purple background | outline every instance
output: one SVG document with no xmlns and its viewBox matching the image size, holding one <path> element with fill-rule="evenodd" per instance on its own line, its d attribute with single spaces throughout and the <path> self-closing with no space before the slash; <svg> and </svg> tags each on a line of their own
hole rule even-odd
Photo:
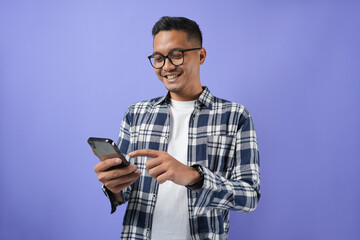
<svg viewBox="0 0 360 240">
<path fill-rule="evenodd" d="M 257 209 L 249 214 L 231 212 L 230 239 L 360 239 L 359 137 L 360 109 L 360 32 L 359 1 L 176 1 L 107 1 L 1 0 L 0 5 L 0 162 L 0 239 L 119 239 L 124 208 L 120 208 L 113 216 L 109 214 L 110 206 L 103 194 L 93 168 L 97 161 L 86 142 L 89 136 L 117 137 L 124 112 L 131 103 L 165 94 L 165 89 L 154 73 L 146 57 L 152 52 L 151 26 L 163 15 L 184 16 L 197 20 L 202 30 L 208 55 L 201 71 L 202 83 L 210 88 L 213 94 L 246 105 L 253 117 L 258 136 L 261 160 L 262 196 Z"/>
</svg>

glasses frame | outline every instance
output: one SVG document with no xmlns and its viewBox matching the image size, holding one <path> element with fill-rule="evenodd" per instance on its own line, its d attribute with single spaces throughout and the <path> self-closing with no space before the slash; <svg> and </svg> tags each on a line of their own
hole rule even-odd
<svg viewBox="0 0 360 240">
<path fill-rule="evenodd" d="M 161 55 L 164 59 L 163 63 L 161 67 L 155 67 L 152 62 L 151 59 L 152 57 L 153 59 L 155 54 L 148 56 L 148 58 L 152 67 L 156 69 L 160 69 L 165 65 L 166 59 L 167 58 L 170 62 L 172 64 L 175 66 L 179 66 L 183 64 L 184 62 L 184 53 L 189 51 L 200 50 L 203 48 L 201 47 L 199 48 L 195 48 L 182 50 L 176 49 L 169 52 L 168 55 L 165 56 L 159 53 L 156 53 L 156 55 Z M 178 51 L 182 53 L 182 63 L 180 64 L 174 64 L 169 56 L 173 51 Z"/>
</svg>

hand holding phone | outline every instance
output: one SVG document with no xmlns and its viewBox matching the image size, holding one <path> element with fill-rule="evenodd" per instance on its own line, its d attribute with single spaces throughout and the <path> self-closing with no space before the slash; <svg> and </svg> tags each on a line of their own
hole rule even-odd
<svg viewBox="0 0 360 240">
<path fill-rule="evenodd" d="M 94 168 L 94 170 L 98 176 L 98 180 L 103 183 L 106 187 L 108 189 L 114 194 L 114 198 L 119 202 L 123 202 L 121 191 L 125 188 L 132 184 L 140 177 L 141 173 L 134 164 L 130 164 L 113 141 L 107 138 L 94 138 L 92 137 L 87 140 L 92 149 L 95 155 L 99 157 L 100 161 Z"/>
</svg>

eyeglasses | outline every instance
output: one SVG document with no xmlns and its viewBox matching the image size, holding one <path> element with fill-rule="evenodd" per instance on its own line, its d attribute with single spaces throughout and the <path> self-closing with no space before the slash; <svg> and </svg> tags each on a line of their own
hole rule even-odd
<svg viewBox="0 0 360 240">
<path fill-rule="evenodd" d="M 148 56 L 148 58 L 151 64 L 155 69 L 159 69 L 163 67 L 165 64 L 165 60 L 167 57 L 172 65 L 178 66 L 182 65 L 184 62 L 184 53 L 190 51 L 199 50 L 203 48 L 191 48 L 193 49 L 179 50 L 173 50 L 169 52 L 167 56 L 165 56 L 159 53 L 156 53 L 152 55 Z"/>
</svg>

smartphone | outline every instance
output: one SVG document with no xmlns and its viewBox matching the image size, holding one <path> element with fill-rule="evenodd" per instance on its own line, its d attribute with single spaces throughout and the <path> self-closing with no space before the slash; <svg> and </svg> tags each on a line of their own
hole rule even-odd
<svg viewBox="0 0 360 240">
<path fill-rule="evenodd" d="M 111 155 L 108 157 L 119 157 L 121 160 L 121 164 L 114 166 L 109 168 L 108 171 L 111 170 L 128 166 L 130 164 L 117 146 L 114 142 L 113 140 L 106 138 L 100 138 L 90 137 L 87 141 L 93 151 L 99 158 L 105 155 Z"/>
</svg>

